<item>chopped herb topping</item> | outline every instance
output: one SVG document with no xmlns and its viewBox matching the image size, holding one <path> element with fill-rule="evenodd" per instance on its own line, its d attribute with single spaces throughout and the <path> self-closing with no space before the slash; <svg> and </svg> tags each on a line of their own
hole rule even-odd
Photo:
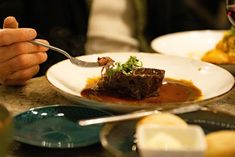
<svg viewBox="0 0 235 157">
<path fill-rule="evenodd" d="M 231 26 L 230 31 L 229 29 L 230 34 L 235 35 L 235 27 L 233 26 Z"/>
<path fill-rule="evenodd" d="M 139 60 L 135 57 L 137 56 L 130 56 L 130 57 L 126 62 L 122 64 L 118 62 L 113 63 L 116 64 L 112 67 L 108 69 L 107 70 L 106 72 L 107 76 L 111 77 L 117 72 L 121 72 L 126 75 L 130 75 L 134 69 L 135 69 L 139 68 L 143 66 L 143 63 Z"/>
</svg>

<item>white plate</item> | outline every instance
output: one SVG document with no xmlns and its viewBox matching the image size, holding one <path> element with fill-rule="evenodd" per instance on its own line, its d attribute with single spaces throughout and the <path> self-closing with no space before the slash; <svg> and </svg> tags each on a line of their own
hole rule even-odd
<svg viewBox="0 0 235 157">
<path fill-rule="evenodd" d="M 197 31 L 192 31 L 180 32 L 169 34 L 164 35 L 159 37 L 155 39 L 151 42 L 151 46 L 155 51 L 160 53 L 163 54 L 171 55 L 185 57 L 193 59 L 198 59 L 200 60 L 203 55 L 209 50 L 213 49 L 218 42 L 218 41 L 222 39 L 223 36 L 225 31 L 213 30 L 201 30 Z"/>
<path fill-rule="evenodd" d="M 221 40 L 224 34 L 225 30 L 198 30 L 196 31 L 190 31 L 180 32 L 169 34 L 168 34 L 158 37 L 151 42 L 151 46 L 153 50 L 162 54 L 178 56 L 194 59 L 201 60 L 204 54 L 215 47 L 217 43 Z M 235 65 L 233 64 L 218 64 L 218 65 L 232 73 L 235 77 Z"/>
<path fill-rule="evenodd" d="M 207 100 L 223 94 L 230 90 L 233 86 L 234 82 L 234 77 L 228 72 L 222 68 L 214 65 L 196 60 L 189 59 L 181 57 L 162 55 L 150 53 L 133 53 L 125 52 L 121 53 L 108 53 L 89 55 L 77 57 L 86 61 L 96 61 L 98 57 L 106 56 L 110 57 L 116 61 L 121 62 L 125 62 L 131 55 L 135 56 L 143 62 L 144 67 L 153 68 L 164 69 L 166 72 L 165 76 L 169 78 L 182 79 L 191 81 L 201 90 L 202 94 L 202 99 L 197 101 Z M 86 85 L 88 77 L 89 78 L 100 76 L 101 72 L 101 67 L 90 68 L 78 67 L 70 63 L 69 60 L 64 60 L 54 65 L 47 71 L 46 75 L 48 80 L 52 85 L 57 90 L 63 95 L 68 98 L 76 102 L 82 103 L 86 105 L 92 106 L 114 111 L 122 112 L 126 112 L 145 108 L 154 106 L 142 104 L 140 105 L 117 103 L 118 104 L 100 102 L 81 97 L 81 92 Z M 153 107 L 157 107 L 156 105 Z"/>
</svg>

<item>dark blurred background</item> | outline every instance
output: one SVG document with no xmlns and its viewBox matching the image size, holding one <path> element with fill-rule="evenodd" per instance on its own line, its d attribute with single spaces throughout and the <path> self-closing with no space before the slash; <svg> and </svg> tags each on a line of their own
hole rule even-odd
<svg viewBox="0 0 235 157">
<path fill-rule="evenodd" d="M 185 2 L 191 12 L 191 13 L 195 18 L 195 20 L 203 27 L 201 28 L 216 29 L 225 29 L 230 28 L 230 24 L 226 16 L 225 0 L 185 0 Z"/>
</svg>

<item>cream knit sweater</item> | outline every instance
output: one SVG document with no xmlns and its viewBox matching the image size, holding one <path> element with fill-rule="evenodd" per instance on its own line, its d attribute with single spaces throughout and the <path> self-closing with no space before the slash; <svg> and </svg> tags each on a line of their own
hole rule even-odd
<svg viewBox="0 0 235 157">
<path fill-rule="evenodd" d="M 93 0 L 92 2 L 87 36 L 88 38 L 86 45 L 86 50 L 87 54 L 103 52 L 126 51 L 138 51 L 139 43 L 135 36 L 136 29 L 136 16 L 135 9 L 133 6 L 132 0 Z"/>
</svg>

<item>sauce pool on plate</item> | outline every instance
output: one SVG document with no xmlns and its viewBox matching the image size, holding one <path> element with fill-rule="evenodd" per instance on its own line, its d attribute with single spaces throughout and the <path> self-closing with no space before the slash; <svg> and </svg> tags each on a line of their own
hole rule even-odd
<svg viewBox="0 0 235 157">
<path fill-rule="evenodd" d="M 141 104 L 142 103 L 154 103 L 158 104 L 163 103 L 182 102 L 198 100 L 202 95 L 200 89 L 195 86 L 192 82 L 184 80 L 177 80 L 168 78 L 164 79 L 163 83 L 159 90 L 158 94 L 150 97 L 139 100 L 138 100 L 131 98 L 124 97 L 116 94 L 115 91 L 99 91 L 94 89 L 99 78 L 92 78 L 87 81 L 87 85 L 86 87 L 81 93 L 82 96 L 89 99 L 100 101 L 111 103 L 120 103 L 131 102 L 136 104 L 137 103 Z"/>
</svg>

